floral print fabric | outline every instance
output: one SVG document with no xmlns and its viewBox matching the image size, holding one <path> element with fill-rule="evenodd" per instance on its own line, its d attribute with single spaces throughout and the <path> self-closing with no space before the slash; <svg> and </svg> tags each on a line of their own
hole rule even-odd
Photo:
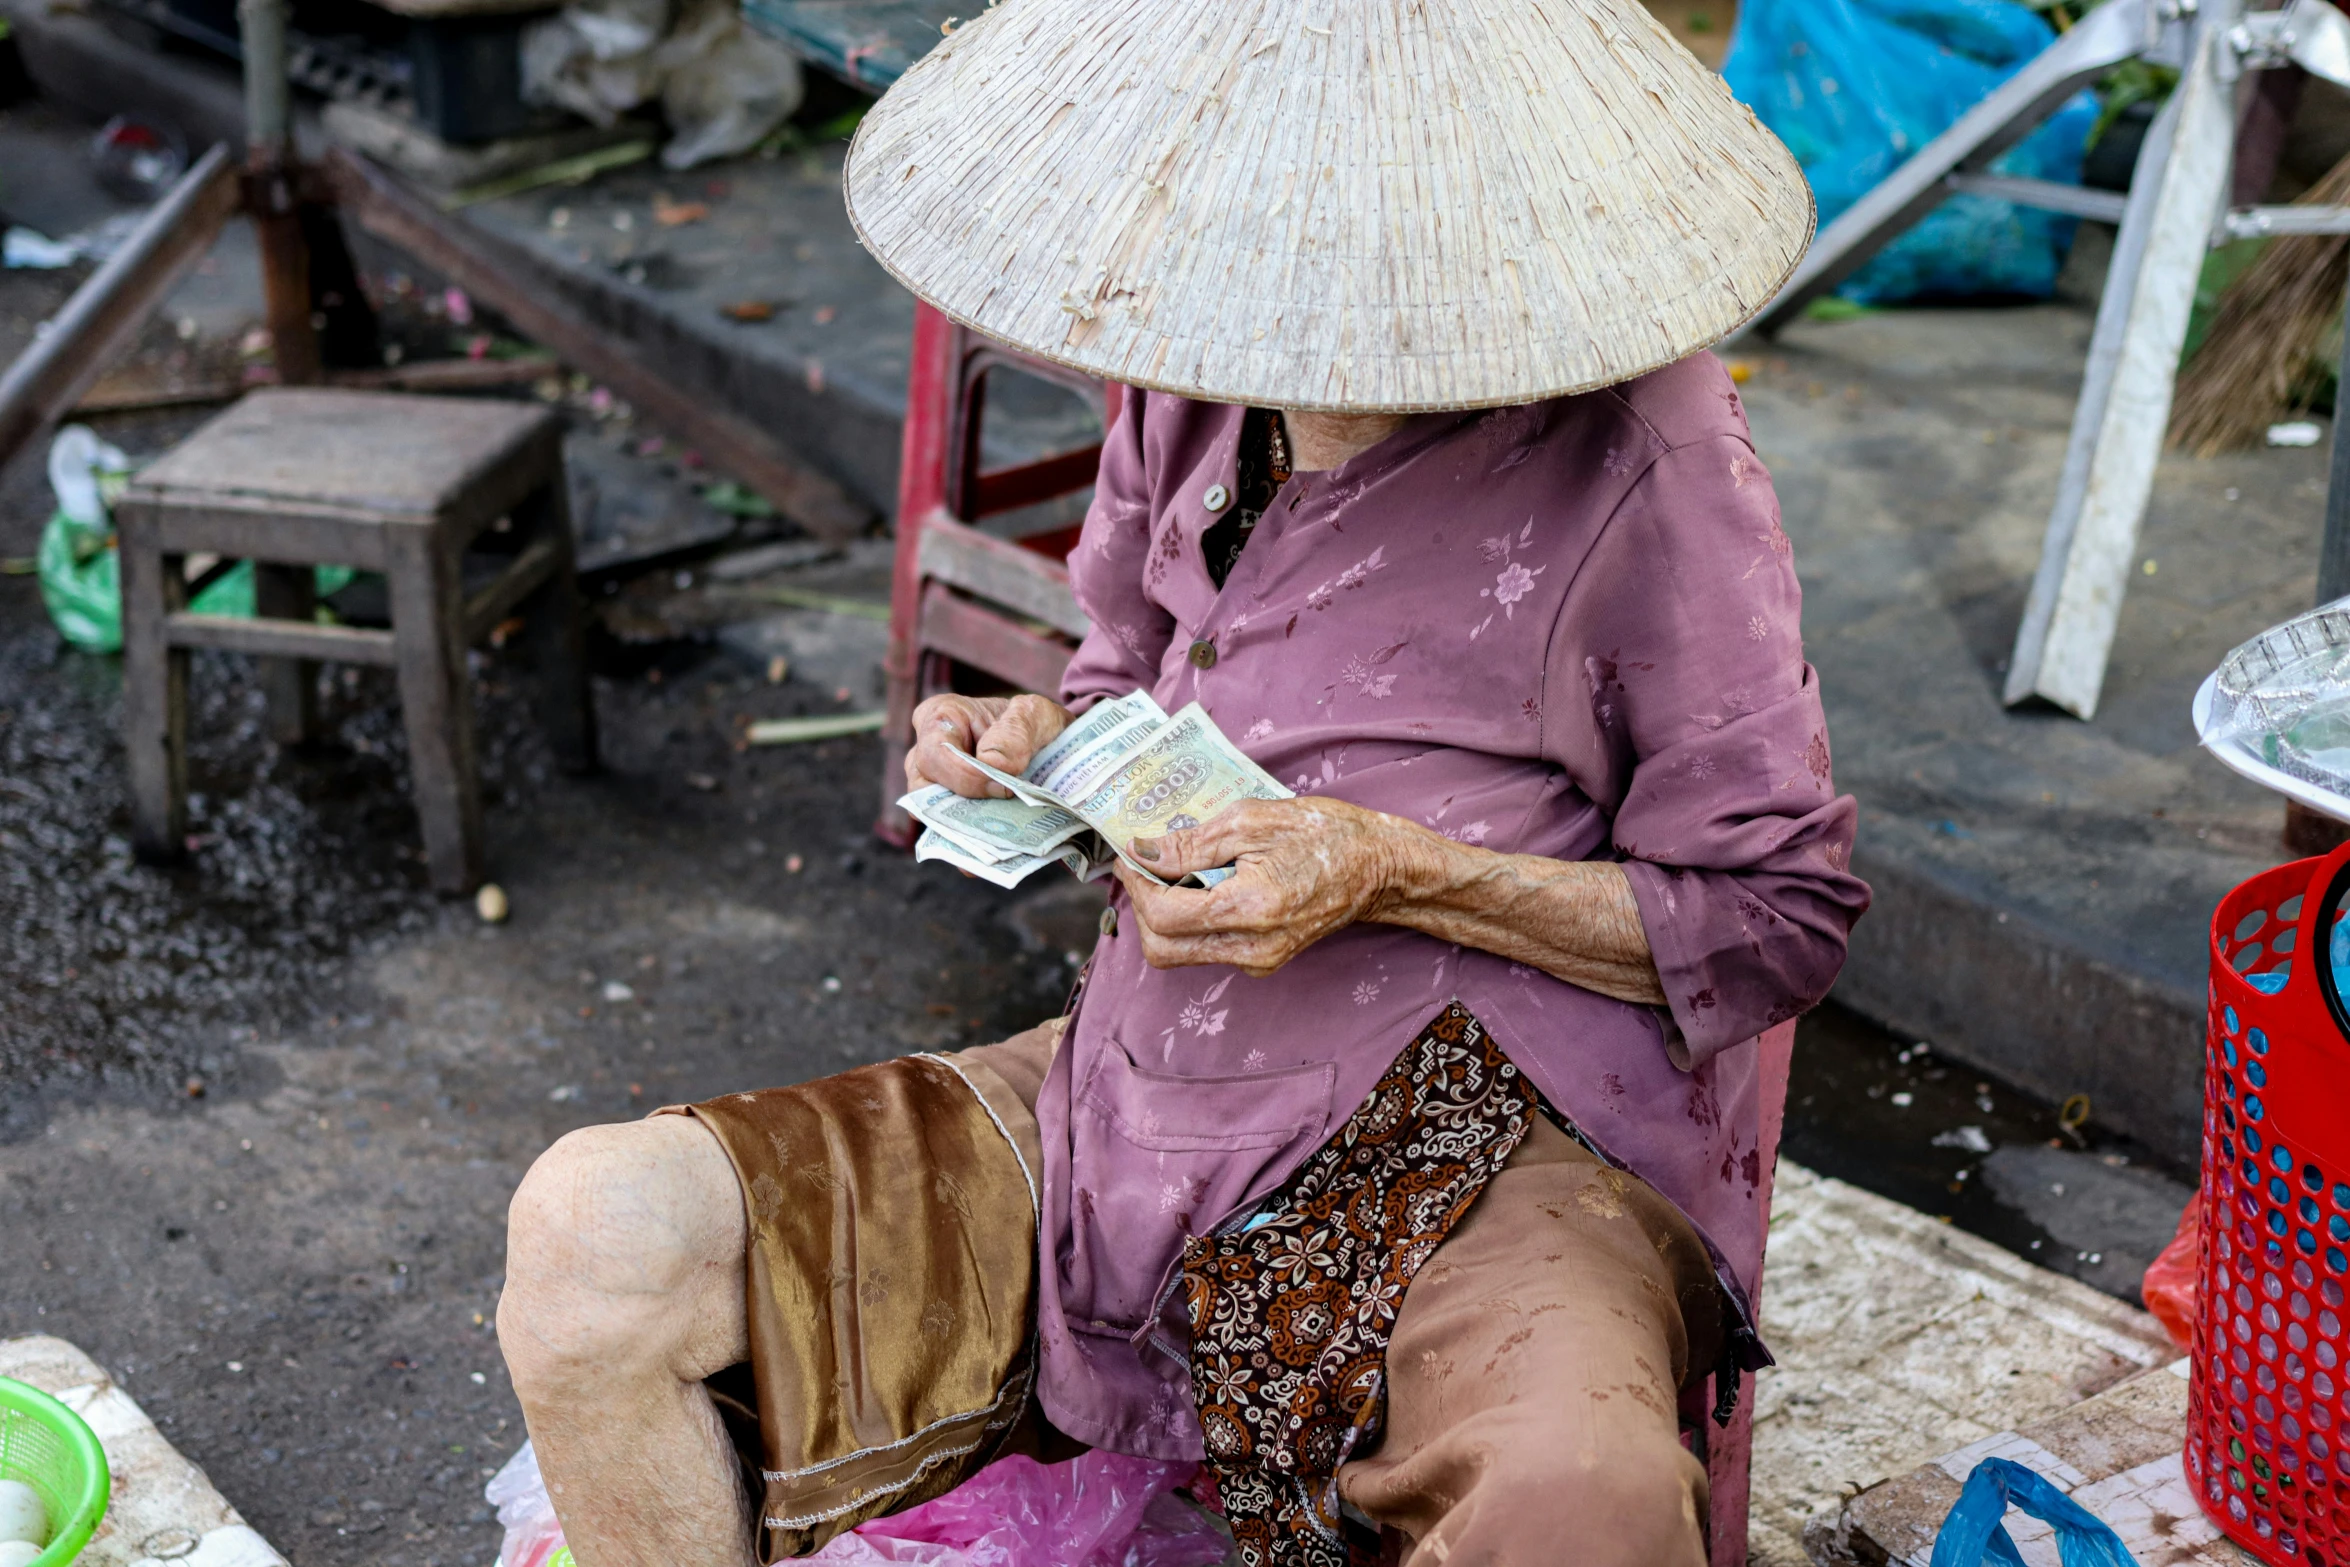
<svg viewBox="0 0 2350 1567">
<path fill-rule="evenodd" d="M 1350 1547 L 1337 1510 L 1335 1475 L 1351 1454 L 1376 1442 L 1384 1418 L 1386 1350 L 1398 1310 L 1414 1277 L 1522 1141 L 1539 1111 L 1535 1092 L 1474 1017 L 1456 1002 L 1446 1007 L 1398 1057 L 1341 1129 L 1246 1220 L 1186 1244 L 1180 1269 L 1192 1337 L 1191 1376 L 1206 1452 L 1245 1567 L 1350 1567 Z"/>
</svg>

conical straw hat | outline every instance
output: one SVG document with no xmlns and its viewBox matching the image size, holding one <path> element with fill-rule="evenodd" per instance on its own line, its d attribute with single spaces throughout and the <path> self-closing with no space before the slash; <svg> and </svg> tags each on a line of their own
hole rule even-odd
<svg viewBox="0 0 2350 1567">
<path fill-rule="evenodd" d="M 1624 380 L 1715 343 L 1762 309 L 1802 256 L 1813 228 L 1810 190 L 1789 152 L 1634 0 L 1007 0 L 961 26 L 909 71 L 864 119 L 846 169 L 848 209 L 867 246 L 907 287 L 965 325 L 1049 359 L 1124 383 L 1222 402 L 1301 409 L 1417 411 L 1528 402 Z"/>
</svg>

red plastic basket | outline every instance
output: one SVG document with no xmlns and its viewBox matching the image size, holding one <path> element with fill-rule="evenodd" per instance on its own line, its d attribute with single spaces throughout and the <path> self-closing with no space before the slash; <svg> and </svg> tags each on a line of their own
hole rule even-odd
<svg viewBox="0 0 2350 1567">
<path fill-rule="evenodd" d="M 2323 859 L 2294 862 L 2249 879 L 2223 899 L 2212 924 L 2205 1118 L 2202 1143 L 2200 1283 L 2185 1466 L 2205 1510 L 2227 1536 L 2271 1567 L 2350 1567 L 2350 1285 L 2350 1020 L 2326 957 L 2350 884 L 2350 845 Z"/>
</svg>

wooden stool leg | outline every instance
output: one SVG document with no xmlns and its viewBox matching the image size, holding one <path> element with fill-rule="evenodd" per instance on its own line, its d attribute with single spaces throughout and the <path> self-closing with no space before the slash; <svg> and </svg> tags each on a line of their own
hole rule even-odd
<svg viewBox="0 0 2350 1567">
<path fill-rule="evenodd" d="M 559 468 L 555 479 L 517 508 L 516 520 L 526 540 L 544 539 L 555 546 L 559 557 L 547 581 L 526 601 L 527 637 L 540 682 L 540 716 L 560 767 L 576 776 L 592 773 L 599 767 L 597 725 L 587 656 L 583 605 L 576 581 L 574 538 L 568 511 L 567 487 Z"/>
<path fill-rule="evenodd" d="M 306 745 L 315 738 L 317 729 L 317 662 L 284 658 L 260 659 L 260 678 L 267 697 L 272 738 L 281 745 Z M 312 623 L 316 613 L 315 567 L 279 565 L 254 562 L 256 613 L 261 618 Z"/>
<path fill-rule="evenodd" d="M 471 893 L 482 881 L 482 815 L 477 776 L 474 723 L 464 634 L 462 587 L 457 556 L 435 529 L 403 525 L 386 529 L 386 571 L 394 628 L 397 673 L 410 749 L 413 789 L 433 887 L 445 896 Z"/>
<path fill-rule="evenodd" d="M 188 652 L 168 645 L 164 618 L 185 605 L 185 586 L 178 560 L 137 539 L 126 524 L 119 554 L 123 623 L 124 730 L 130 786 L 135 850 L 142 859 L 167 863 L 184 857 L 186 834 L 186 721 Z"/>
</svg>

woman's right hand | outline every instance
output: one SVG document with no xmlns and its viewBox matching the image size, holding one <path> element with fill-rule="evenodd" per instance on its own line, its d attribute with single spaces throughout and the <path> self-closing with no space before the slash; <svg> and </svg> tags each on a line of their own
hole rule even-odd
<svg viewBox="0 0 2350 1567">
<path fill-rule="evenodd" d="M 1031 693 L 1012 697 L 975 697 L 947 694 L 931 697 L 919 705 L 913 716 L 913 743 L 906 756 L 905 767 L 909 790 L 938 783 L 961 795 L 976 798 L 1010 798 L 1010 792 L 963 759 L 974 755 L 1003 772 L 1016 775 L 1072 722 L 1073 714 L 1052 699 Z"/>
</svg>

